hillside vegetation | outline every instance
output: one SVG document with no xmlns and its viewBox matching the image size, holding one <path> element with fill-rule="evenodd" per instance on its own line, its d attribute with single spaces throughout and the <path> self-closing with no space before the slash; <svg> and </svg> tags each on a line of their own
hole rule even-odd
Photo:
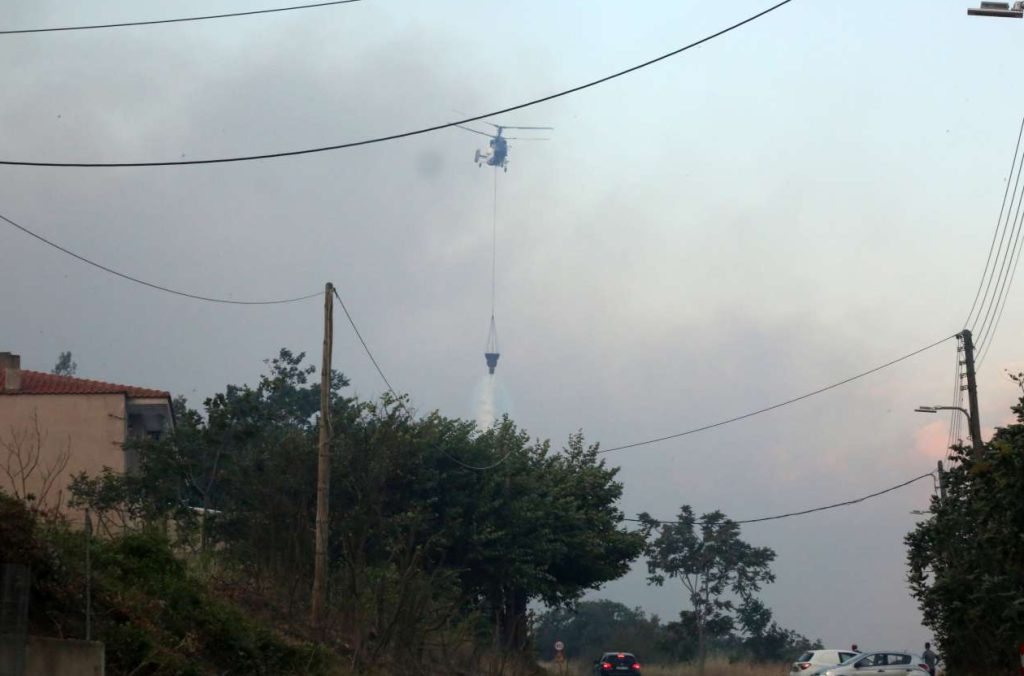
<svg viewBox="0 0 1024 676">
<path fill-rule="evenodd" d="M 481 432 L 473 423 L 432 413 L 415 416 L 404 400 L 361 401 L 341 394 L 348 383 L 338 372 L 332 376 L 328 612 L 316 631 L 309 625 L 316 499 L 319 380 L 301 355 L 282 350 L 255 386 L 230 386 L 204 402 L 202 414 L 176 401 L 176 431 L 162 440 L 139 440 L 131 449 L 139 456 L 139 472 L 126 476 L 110 472 L 75 479 L 75 503 L 96 513 L 102 534 L 169 528 L 180 556 L 208 576 L 220 595 L 296 634 L 315 638 L 357 673 L 419 674 L 440 673 L 487 674 L 538 670 L 529 649 L 528 607 L 531 601 L 562 606 L 626 572 L 643 548 L 644 536 L 624 527 L 618 503 L 623 487 L 579 433 L 556 450 L 547 441 L 533 440 L 507 418 Z"/>
<path fill-rule="evenodd" d="M 184 562 L 175 557 L 167 540 L 155 533 L 128 534 L 111 539 L 86 539 L 84 532 L 71 530 L 63 522 L 31 512 L 23 503 L 0 492 L 0 550 L 5 561 L 30 566 L 32 573 L 29 630 L 34 635 L 80 638 L 86 637 L 86 546 L 91 558 L 92 637 L 106 644 L 107 674 L 160 675 L 243 674 L 334 674 L 328 654 L 310 642 L 287 637 L 252 618 L 240 608 L 212 593 L 206 584 L 188 571 Z"/>
</svg>

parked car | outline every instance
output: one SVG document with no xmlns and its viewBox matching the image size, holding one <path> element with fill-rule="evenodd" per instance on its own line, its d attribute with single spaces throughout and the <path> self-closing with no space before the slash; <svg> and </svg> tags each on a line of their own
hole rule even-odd
<svg viewBox="0 0 1024 676">
<path fill-rule="evenodd" d="M 824 669 L 820 672 L 822 676 L 846 676 L 856 674 L 863 676 L 867 674 L 882 674 L 886 676 L 918 676 L 929 673 L 927 665 L 922 656 L 913 653 L 880 651 L 865 653 L 856 656 L 837 666 Z"/>
<path fill-rule="evenodd" d="M 602 655 L 600 659 L 594 662 L 593 672 L 594 676 L 605 676 L 622 675 L 627 674 L 631 676 L 640 676 L 641 672 L 640 664 L 633 654 L 625 652 L 607 652 Z"/>
<path fill-rule="evenodd" d="M 822 649 L 807 651 L 800 655 L 792 665 L 790 674 L 802 674 L 806 676 L 818 673 L 825 667 L 836 666 L 860 654 L 850 650 Z"/>
</svg>

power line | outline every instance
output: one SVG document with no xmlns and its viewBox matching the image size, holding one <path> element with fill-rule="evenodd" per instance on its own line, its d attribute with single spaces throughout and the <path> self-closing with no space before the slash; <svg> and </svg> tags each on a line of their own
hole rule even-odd
<svg viewBox="0 0 1024 676">
<path fill-rule="evenodd" d="M 989 267 L 996 240 L 1001 230 L 1006 203 L 1014 173 L 1017 166 L 1017 159 L 1019 154 L 1022 138 L 1024 138 L 1024 117 L 1022 117 L 1021 125 L 1009 174 L 1007 178 L 1004 195 L 989 251 L 976 294 L 967 318 L 964 323 L 965 327 L 971 323 L 971 319 L 977 306 Z"/>
<path fill-rule="evenodd" d="M 196 300 L 216 303 L 240 305 L 271 305 L 293 303 L 319 297 L 319 293 L 310 294 L 293 298 L 270 300 L 236 300 L 199 295 L 177 290 L 144 280 L 113 269 L 87 258 L 64 247 L 21 225 L 0 213 L 0 219 L 20 231 L 78 260 L 96 268 L 131 282 L 171 294 Z"/>
<path fill-rule="evenodd" d="M 953 391 L 950 400 L 955 404 L 960 385 L 960 377 L 959 350 L 955 355 L 956 359 L 954 369 L 954 378 Z M 946 448 L 948 453 L 953 444 L 956 418 L 957 411 L 954 410 L 949 412 L 950 416 L 947 438 Z"/>
<path fill-rule="evenodd" d="M 965 350 L 963 335 L 959 334 L 957 337 L 957 347 L 955 355 L 957 371 L 954 386 L 954 405 L 959 409 L 963 404 L 965 386 L 964 383 L 965 373 L 964 368 L 965 362 L 961 359 L 961 355 Z M 964 421 L 960 410 L 955 410 L 950 412 L 955 418 L 955 425 L 953 429 L 953 444 L 960 444 L 962 439 L 962 428 Z M 947 449 L 947 460 L 952 454 L 952 443 Z"/>
<path fill-rule="evenodd" d="M 704 44 L 750 23 L 788 4 L 794 0 L 784 0 L 758 13 L 687 45 L 642 63 L 586 83 L 516 105 L 459 120 L 410 131 L 345 143 L 290 151 L 218 158 L 190 160 L 100 163 L 80 162 L 52 162 L 0 160 L 0 165 L 77 168 L 119 168 L 194 165 L 228 163 L 281 158 L 346 149 L 401 139 L 429 133 L 520 110 L 585 90 L 645 68 Z"/>
<path fill-rule="evenodd" d="M 957 348 L 955 354 L 955 375 L 952 400 L 953 405 L 958 408 L 951 411 L 950 427 L 948 441 L 946 450 L 947 462 L 952 453 L 952 447 L 960 442 L 960 436 L 962 420 L 960 408 L 963 401 L 963 363 L 961 362 L 962 342 L 962 335 L 957 335 Z"/>
<path fill-rule="evenodd" d="M 360 2 L 362 0 L 335 0 L 331 1 L 300 5 L 211 15 L 166 19 L 104 24 L 52 27 L 24 29 L 0 30 L 0 35 L 26 34 L 100 29 L 143 26 L 200 21 L 284 12 Z"/>
<path fill-rule="evenodd" d="M 888 493 L 901 489 L 925 478 L 934 476 L 934 472 L 930 472 L 877 492 L 859 498 L 799 511 L 763 517 L 732 521 L 737 524 L 750 524 L 783 519 L 820 512 L 861 503 Z M 680 525 L 680 521 L 668 521 L 654 520 L 657 525 Z M 624 521 L 643 523 L 642 519 L 625 518 Z M 701 519 L 696 519 L 693 523 L 702 523 Z"/>
<path fill-rule="evenodd" d="M 1020 259 L 1022 249 L 1018 243 L 1018 247 L 1014 255 L 1014 260 L 1011 271 L 1008 277 L 1008 282 L 1005 289 L 1005 296 L 1001 299 L 994 323 L 988 336 L 979 360 L 979 365 L 983 362 L 988 353 L 999 325 L 1004 310 L 1009 297 L 1009 292 L 1012 287 L 1013 282 Z M 1019 237 L 1020 231 L 1017 232 Z"/>
<path fill-rule="evenodd" d="M 336 288 L 334 288 L 334 294 L 339 303 L 355 334 L 362 345 L 365 352 L 388 389 L 396 399 L 396 401 L 400 401 L 400 398 L 385 375 L 383 371 L 363 337 Z"/>
<path fill-rule="evenodd" d="M 1003 276 L 1005 272 L 1007 260 L 1011 257 L 1014 249 L 1015 235 L 1011 234 L 1010 238 L 1007 242 L 1007 234 L 1018 230 L 1024 198 L 1024 187 L 1018 195 L 1018 187 L 1021 187 L 1021 177 L 1024 172 L 1024 155 L 1016 165 L 1016 179 L 1014 180 L 1012 169 L 1007 181 L 1008 188 L 1012 179 L 1013 188 L 1010 192 L 1010 202 L 1003 221 L 998 243 L 982 296 L 978 311 L 971 328 L 978 336 L 977 346 L 979 354 L 989 333 L 990 320 L 994 318 L 993 309 L 997 305 L 1003 286 Z M 1008 247 L 1005 253 L 1003 247 L 1005 241 Z M 1016 200 L 1016 210 L 1013 209 Z M 993 296 L 988 296 L 991 290 Z M 993 288 L 993 281 L 997 282 Z"/>
<path fill-rule="evenodd" d="M 350 325 L 371 362 L 398 406 L 404 409 L 408 414 L 412 415 L 405 403 L 392 386 L 362 335 L 336 288 L 334 288 L 334 294 L 340 305 Z M 466 463 L 453 455 L 438 444 L 430 444 L 450 460 L 467 469 L 479 471 L 484 471 L 496 468 L 510 458 L 515 451 L 514 447 L 498 460 L 488 465 L 480 466 Z"/>
<path fill-rule="evenodd" d="M 1024 189 L 1020 198 L 1014 220 L 1013 230 L 1000 266 L 996 285 L 997 289 L 993 294 L 993 300 L 986 315 L 986 321 L 982 325 L 979 345 L 983 346 L 991 337 L 996 315 L 992 314 L 989 322 L 989 314 L 993 309 L 1001 307 L 1004 296 L 1007 292 L 1011 281 L 1010 273 L 1016 266 L 1010 263 L 1017 257 L 1018 245 L 1024 220 Z M 1022 158 L 1022 169 L 1024 169 L 1024 158 Z"/>
<path fill-rule="evenodd" d="M 899 363 L 933 348 L 955 337 L 954 335 L 943 338 L 929 345 L 873 368 L 832 384 L 793 398 L 747 413 L 713 423 L 690 429 L 677 433 L 613 447 L 599 451 L 599 455 L 657 443 L 690 435 L 743 420 L 801 401 L 857 380 Z"/>
<path fill-rule="evenodd" d="M 993 309 L 998 303 L 1005 288 L 1005 275 L 1008 269 L 1007 264 L 1015 249 L 1020 230 L 1022 216 L 1024 216 L 1024 188 L 1023 186 L 1017 204 L 1016 211 L 1011 219 L 1007 220 L 997 250 L 996 263 L 994 263 L 990 280 L 995 279 L 996 284 L 983 319 L 980 324 L 978 347 L 982 346 L 989 335 L 989 329 L 994 318 Z M 1018 170 L 1017 180 L 1019 183 L 1024 167 L 1024 156 Z M 1011 237 L 1007 240 L 1007 249 L 1003 251 L 1003 242 L 1008 231 Z M 997 275 L 996 270 L 997 263 L 999 269 Z"/>
</svg>

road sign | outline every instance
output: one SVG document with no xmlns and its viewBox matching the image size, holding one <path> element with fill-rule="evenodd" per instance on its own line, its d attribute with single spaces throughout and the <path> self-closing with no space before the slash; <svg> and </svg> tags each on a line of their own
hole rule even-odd
<svg viewBox="0 0 1024 676">
<path fill-rule="evenodd" d="M 556 641 L 554 645 L 554 647 L 555 651 L 560 652 L 564 651 L 565 646 L 563 642 L 561 641 Z"/>
</svg>

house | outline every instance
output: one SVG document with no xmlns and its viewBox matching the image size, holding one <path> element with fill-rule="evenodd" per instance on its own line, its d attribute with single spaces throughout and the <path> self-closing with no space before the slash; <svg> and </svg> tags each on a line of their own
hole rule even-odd
<svg viewBox="0 0 1024 676">
<path fill-rule="evenodd" d="M 137 463 L 132 453 L 123 449 L 126 439 L 146 436 L 156 439 L 174 427 L 171 397 L 167 391 L 130 386 L 21 369 L 19 355 L 0 351 L 0 489 L 23 499 L 30 497 L 41 507 L 61 510 L 69 501 L 68 487 L 72 477 L 82 472 L 96 477 L 106 467 L 119 472 L 130 472 Z"/>
</svg>

